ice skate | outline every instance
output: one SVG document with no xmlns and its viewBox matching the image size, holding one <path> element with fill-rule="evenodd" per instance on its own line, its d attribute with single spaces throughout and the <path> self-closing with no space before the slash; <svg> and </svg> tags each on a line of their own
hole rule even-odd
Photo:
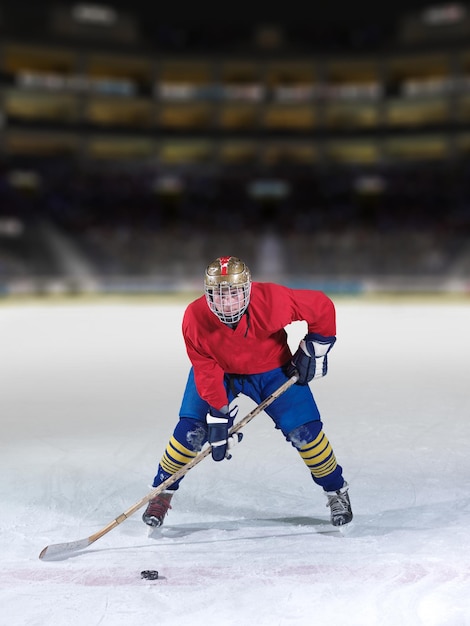
<svg viewBox="0 0 470 626">
<path fill-rule="evenodd" d="M 166 490 L 159 494 L 149 502 L 145 511 L 142 516 L 142 520 L 149 526 L 155 528 L 160 527 L 163 523 L 165 517 L 171 507 L 170 502 L 175 492 Z"/>
<path fill-rule="evenodd" d="M 330 507 L 331 515 L 330 519 L 333 526 L 344 526 L 352 521 L 353 517 L 348 491 L 349 486 L 347 482 L 345 482 L 342 488 L 336 491 L 326 492 L 328 500 L 326 507 Z"/>
</svg>

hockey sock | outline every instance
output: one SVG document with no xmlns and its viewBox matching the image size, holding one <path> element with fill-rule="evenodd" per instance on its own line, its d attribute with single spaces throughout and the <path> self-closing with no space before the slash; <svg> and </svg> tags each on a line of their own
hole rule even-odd
<svg viewBox="0 0 470 626">
<path fill-rule="evenodd" d="M 342 469 L 338 464 L 334 453 L 330 443 L 326 435 L 323 431 L 321 421 L 316 421 L 307 423 L 291 432 L 288 437 L 292 444 L 298 451 L 302 459 L 310 471 L 314 482 L 321 486 L 327 491 L 333 491 L 342 487 L 344 482 L 342 475 Z"/>
<path fill-rule="evenodd" d="M 169 477 L 175 473 L 195 457 L 201 449 L 207 438 L 207 434 L 205 424 L 197 420 L 189 418 L 180 418 L 168 443 L 159 465 L 157 474 L 154 479 L 152 487 L 156 487 Z M 180 480 L 171 485 L 170 489 L 174 490 L 178 488 Z"/>
</svg>

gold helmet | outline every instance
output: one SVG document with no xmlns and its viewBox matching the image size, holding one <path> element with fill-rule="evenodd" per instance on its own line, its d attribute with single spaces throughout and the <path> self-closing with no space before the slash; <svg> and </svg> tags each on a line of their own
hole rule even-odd
<svg viewBox="0 0 470 626">
<path fill-rule="evenodd" d="M 230 324 L 238 323 L 248 307 L 251 290 L 251 272 L 245 263 L 237 257 L 225 256 L 216 259 L 208 265 L 205 271 L 204 286 L 207 303 L 210 309 L 223 323 Z"/>
</svg>

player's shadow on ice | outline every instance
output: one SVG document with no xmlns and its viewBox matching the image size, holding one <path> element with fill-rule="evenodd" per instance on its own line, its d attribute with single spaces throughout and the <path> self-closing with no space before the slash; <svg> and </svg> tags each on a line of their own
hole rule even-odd
<svg viewBox="0 0 470 626">
<path fill-rule="evenodd" d="M 149 532 L 149 537 L 156 539 L 177 539 L 200 533 L 202 541 L 218 541 L 244 539 L 245 540 L 305 534 L 319 533 L 334 533 L 339 530 L 324 520 L 310 517 L 298 517 L 229 520 L 225 521 L 193 523 L 173 525 L 167 525 Z M 237 536 L 227 537 L 224 533 L 237 533 Z M 309 529 L 306 533 L 302 532 L 302 529 Z"/>
</svg>

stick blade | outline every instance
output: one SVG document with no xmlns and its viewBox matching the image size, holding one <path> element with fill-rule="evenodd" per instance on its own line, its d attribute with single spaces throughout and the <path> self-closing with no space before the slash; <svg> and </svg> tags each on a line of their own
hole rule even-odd
<svg viewBox="0 0 470 626">
<path fill-rule="evenodd" d="M 39 558 L 43 560 L 52 560 L 66 558 L 71 555 L 71 554 L 84 549 L 89 546 L 92 542 L 89 537 L 81 540 L 49 545 L 44 548 L 39 555 Z"/>
</svg>

